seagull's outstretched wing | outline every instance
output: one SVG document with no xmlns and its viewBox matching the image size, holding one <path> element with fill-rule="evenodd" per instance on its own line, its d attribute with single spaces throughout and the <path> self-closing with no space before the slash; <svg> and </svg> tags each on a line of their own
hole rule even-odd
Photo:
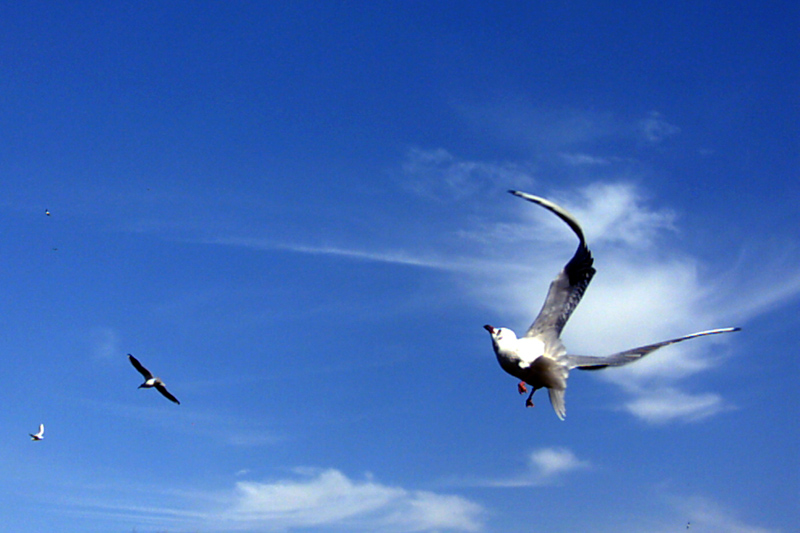
<svg viewBox="0 0 800 533">
<path fill-rule="evenodd" d="M 526 333 L 525 337 L 535 337 L 549 332 L 558 337 L 570 316 L 578 304 L 596 271 L 593 267 L 593 259 L 585 241 L 582 229 L 575 218 L 568 212 L 559 206 L 545 199 L 525 193 L 511 190 L 510 193 L 544 207 L 562 219 L 575 233 L 578 237 L 580 242 L 574 255 L 558 275 L 551 283 L 544 305 L 533 323 Z"/>
<path fill-rule="evenodd" d="M 180 401 L 171 394 L 166 388 L 162 382 L 156 382 L 155 387 L 162 395 L 176 404 L 180 404 Z"/>
<path fill-rule="evenodd" d="M 128 354 L 129 359 L 132 364 L 142 375 L 146 380 L 152 379 L 153 377 L 152 373 L 143 366 L 135 357 L 130 354 Z"/>
<path fill-rule="evenodd" d="M 740 331 L 740 327 L 730 327 L 704 331 L 648 345 L 635 348 L 604 357 L 569 355 L 565 355 L 564 360 L 570 369 L 575 368 L 583 370 L 597 370 L 612 366 L 622 366 L 638 360 L 658 349 L 665 346 L 698 337 L 717 334 Z"/>
</svg>

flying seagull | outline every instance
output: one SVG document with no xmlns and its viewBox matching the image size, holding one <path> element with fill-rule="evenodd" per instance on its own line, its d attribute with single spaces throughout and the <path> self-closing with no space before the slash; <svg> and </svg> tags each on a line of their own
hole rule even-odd
<svg viewBox="0 0 800 533">
<path fill-rule="evenodd" d="M 43 433 L 44 435 L 44 425 L 40 424 L 38 433 L 34 434 L 29 434 L 31 438 L 32 441 L 39 441 L 43 439 L 44 438 Z"/>
<path fill-rule="evenodd" d="M 150 388 L 155 387 L 162 395 L 176 404 L 180 404 L 179 400 L 172 395 L 166 388 L 164 383 L 160 378 L 156 377 L 139 362 L 135 357 L 130 354 L 128 354 L 129 359 L 133 366 L 141 373 L 145 380 L 145 382 L 140 385 L 139 388 Z"/>
<path fill-rule="evenodd" d="M 561 331 L 578 304 L 596 271 L 593 267 L 593 259 L 587 246 L 582 229 L 576 219 L 563 208 L 545 199 L 525 193 L 511 190 L 511 194 L 542 206 L 560 218 L 572 229 L 579 239 L 577 250 L 571 259 L 551 283 L 544 305 L 533 323 L 521 339 L 509 328 L 498 328 L 488 325 L 483 327 L 490 333 L 496 357 L 503 370 L 520 380 L 518 390 L 521 395 L 528 391 L 526 384 L 533 388 L 526 401 L 526 407 L 533 407 L 532 397 L 537 389 L 547 388 L 551 404 L 557 416 L 562 420 L 566 417 L 565 393 L 569 371 L 575 368 L 583 370 L 594 370 L 632 363 L 662 347 L 697 337 L 739 331 L 737 326 L 704 331 L 624 351 L 604 357 L 572 355 L 568 354 L 560 338 Z"/>
</svg>

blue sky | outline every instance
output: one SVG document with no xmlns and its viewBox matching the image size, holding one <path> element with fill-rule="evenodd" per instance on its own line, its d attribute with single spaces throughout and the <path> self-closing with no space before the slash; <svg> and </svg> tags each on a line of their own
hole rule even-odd
<svg viewBox="0 0 800 533">
<path fill-rule="evenodd" d="M 798 362 L 799 228 L 798 7 L 789 2 L 695 3 L 491 2 L 89 3 L 4 5 L 1 19 L 0 270 L 5 280 L 0 301 L 4 383 L 0 391 L 0 514 L 6 531 L 271 531 L 664 532 L 685 530 L 760 533 L 793 530 L 800 519 Z M 524 331 L 538 311 L 550 281 L 575 250 L 575 238 L 557 218 L 504 192 L 511 187 L 549 198 L 572 210 L 584 227 L 598 273 L 562 336 L 571 352 L 600 355 L 713 327 L 742 326 L 742 333 L 699 339 L 664 349 L 627 368 L 571 375 L 565 422 L 557 420 L 542 392 L 531 410 L 495 359 L 484 323 Z M 127 352 L 163 378 L 181 406 L 143 389 Z M 44 441 L 29 441 L 41 422 L 46 428 Z"/>
</svg>

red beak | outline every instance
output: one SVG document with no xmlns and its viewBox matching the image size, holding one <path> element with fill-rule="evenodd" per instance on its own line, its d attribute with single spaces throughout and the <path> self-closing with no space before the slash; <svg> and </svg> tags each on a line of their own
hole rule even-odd
<svg viewBox="0 0 800 533">
<path fill-rule="evenodd" d="M 493 326 L 489 325 L 485 325 L 484 328 L 485 329 L 491 334 L 493 334 L 495 330 L 495 329 Z"/>
</svg>

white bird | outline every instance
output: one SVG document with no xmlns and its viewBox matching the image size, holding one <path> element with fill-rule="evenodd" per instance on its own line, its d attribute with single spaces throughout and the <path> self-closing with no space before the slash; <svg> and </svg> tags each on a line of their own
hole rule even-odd
<svg viewBox="0 0 800 533">
<path fill-rule="evenodd" d="M 166 388 L 164 383 L 160 378 L 156 377 L 139 362 L 135 357 L 130 354 L 128 354 L 129 359 L 132 364 L 142 375 L 145 379 L 145 382 L 141 384 L 138 388 L 150 388 L 155 387 L 162 395 L 176 404 L 180 404 L 179 400 L 172 395 Z"/>
<path fill-rule="evenodd" d="M 571 259 L 551 283 L 544 305 L 533 323 L 521 339 L 509 328 L 498 328 L 488 325 L 484 326 L 491 336 L 496 357 L 503 370 L 520 380 L 518 390 L 520 394 L 527 392 L 526 384 L 533 388 L 526 401 L 526 407 L 533 407 L 532 397 L 537 389 L 547 388 L 551 404 L 558 417 L 563 420 L 566 416 L 565 393 L 569 371 L 575 368 L 583 370 L 595 370 L 613 366 L 620 366 L 634 362 L 662 347 L 696 337 L 738 331 L 738 327 L 714 329 L 631 349 L 604 357 L 572 355 L 568 354 L 560 338 L 561 331 L 578 304 L 596 271 L 593 267 L 593 259 L 585 241 L 582 229 L 574 217 L 561 207 L 545 199 L 525 193 L 511 190 L 510 193 L 544 207 L 562 219 L 575 233 L 579 239 L 578 248 Z"/>
<path fill-rule="evenodd" d="M 34 434 L 29 434 L 31 438 L 32 441 L 39 441 L 43 439 L 44 429 L 44 424 L 40 424 L 38 433 Z"/>
</svg>

